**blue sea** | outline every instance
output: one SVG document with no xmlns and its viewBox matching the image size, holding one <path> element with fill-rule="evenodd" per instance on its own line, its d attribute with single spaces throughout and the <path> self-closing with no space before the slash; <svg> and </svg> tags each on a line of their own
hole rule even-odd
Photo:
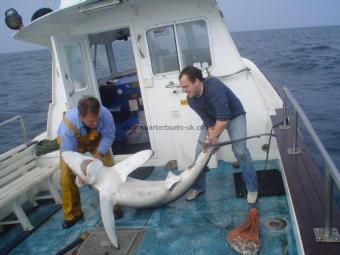
<svg viewBox="0 0 340 255">
<path fill-rule="evenodd" d="M 322 27 L 241 32 L 233 32 L 232 36 L 242 56 L 253 60 L 278 91 L 287 86 L 300 103 L 335 163 L 340 169 L 340 109 L 339 105 L 340 93 L 340 26 Z M 51 97 L 51 56 L 48 50 L 34 51 L 4 54 L 0 54 L 0 122 L 19 114 L 24 117 L 29 139 L 34 137 L 46 129 L 47 110 Z M 14 145 L 23 143 L 20 128 L 17 122 L 0 128 L 0 154 Z M 312 146 L 312 150 L 315 155 L 319 165 L 323 165 L 321 160 L 317 155 L 317 149 Z M 312 145 L 311 139 L 307 138 L 308 144 Z"/>
</svg>

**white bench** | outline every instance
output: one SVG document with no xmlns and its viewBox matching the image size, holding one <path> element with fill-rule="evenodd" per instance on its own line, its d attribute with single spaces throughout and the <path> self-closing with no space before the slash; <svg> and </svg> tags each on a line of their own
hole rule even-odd
<svg viewBox="0 0 340 255">
<path fill-rule="evenodd" d="M 2 208 L 10 206 L 17 219 L 12 221 L 0 221 L 0 225 L 15 224 L 20 223 L 24 231 L 30 230 L 34 229 L 21 206 L 22 201 L 21 196 L 26 195 L 33 206 L 37 205 L 37 200 L 53 198 L 56 203 L 60 203 L 60 195 L 56 188 L 52 182 L 52 174 L 60 168 L 58 163 L 44 167 L 39 167 L 35 158 L 35 144 L 28 147 L 26 145 L 22 145 L 0 155 L 0 208 Z M 47 181 L 47 185 L 51 195 L 39 196 L 35 196 L 36 191 L 32 188 L 36 188 L 42 181 Z"/>
</svg>

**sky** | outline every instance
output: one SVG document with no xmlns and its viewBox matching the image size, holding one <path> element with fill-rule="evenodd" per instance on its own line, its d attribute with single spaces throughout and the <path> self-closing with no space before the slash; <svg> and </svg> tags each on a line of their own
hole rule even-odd
<svg viewBox="0 0 340 255">
<path fill-rule="evenodd" d="M 230 32 L 241 31 L 246 31 L 270 29 L 323 26 L 336 25 L 340 25 L 340 0 L 217 0 L 224 15 L 224 19 Z M 41 49 L 41 47 L 30 44 L 17 41 L 11 38 L 14 31 L 9 29 L 5 24 L 5 11 L 11 8 L 15 8 L 22 17 L 24 25 L 29 23 L 34 12 L 40 8 L 47 7 L 54 9 L 58 8 L 60 0 L 0 0 L 0 54 L 15 51 L 23 51 Z"/>
</svg>

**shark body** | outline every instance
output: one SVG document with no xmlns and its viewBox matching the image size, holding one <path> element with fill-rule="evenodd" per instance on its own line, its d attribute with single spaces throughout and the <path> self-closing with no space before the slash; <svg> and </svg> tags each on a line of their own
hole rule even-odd
<svg viewBox="0 0 340 255">
<path fill-rule="evenodd" d="M 114 247 L 119 247 L 115 227 L 114 216 L 112 210 L 113 206 L 117 203 L 123 206 L 134 208 L 139 208 L 158 207 L 171 202 L 182 196 L 192 185 L 201 172 L 207 164 L 212 154 L 213 148 L 208 148 L 206 152 L 201 152 L 198 156 L 193 164 L 178 175 L 173 174 L 170 170 L 165 180 L 157 181 L 152 181 L 140 180 L 128 177 L 129 174 L 142 165 L 152 157 L 153 153 L 151 150 L 147 150 L 141 151 L 120 162 L 112 167 L 106 167 L 100 160 L 75 152 L 68 151 L 62 152 L 62 156 L 67 165 L 72 169 L 73 173 L 77 176 L 76 181 L 77 185 L 81 186 L 85 184 L 90 185 L 96 189 L 100 195 L 101 216 L 105 230 L 110 240 Z"/>
</svg>

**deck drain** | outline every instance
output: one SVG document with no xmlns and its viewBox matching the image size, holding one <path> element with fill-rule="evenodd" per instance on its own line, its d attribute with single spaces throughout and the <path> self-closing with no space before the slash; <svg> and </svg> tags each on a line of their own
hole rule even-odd
<svg viewBox="0 0 340 255">
<path fill-rule="evenodd" d="M 277 217 L 273 218 L 271 218 L 266 221 L 266 227 L 270 230 L 276 231 L 283 230 L 287 225 L 287 223 L 284 219 Z"/>
</svg>

